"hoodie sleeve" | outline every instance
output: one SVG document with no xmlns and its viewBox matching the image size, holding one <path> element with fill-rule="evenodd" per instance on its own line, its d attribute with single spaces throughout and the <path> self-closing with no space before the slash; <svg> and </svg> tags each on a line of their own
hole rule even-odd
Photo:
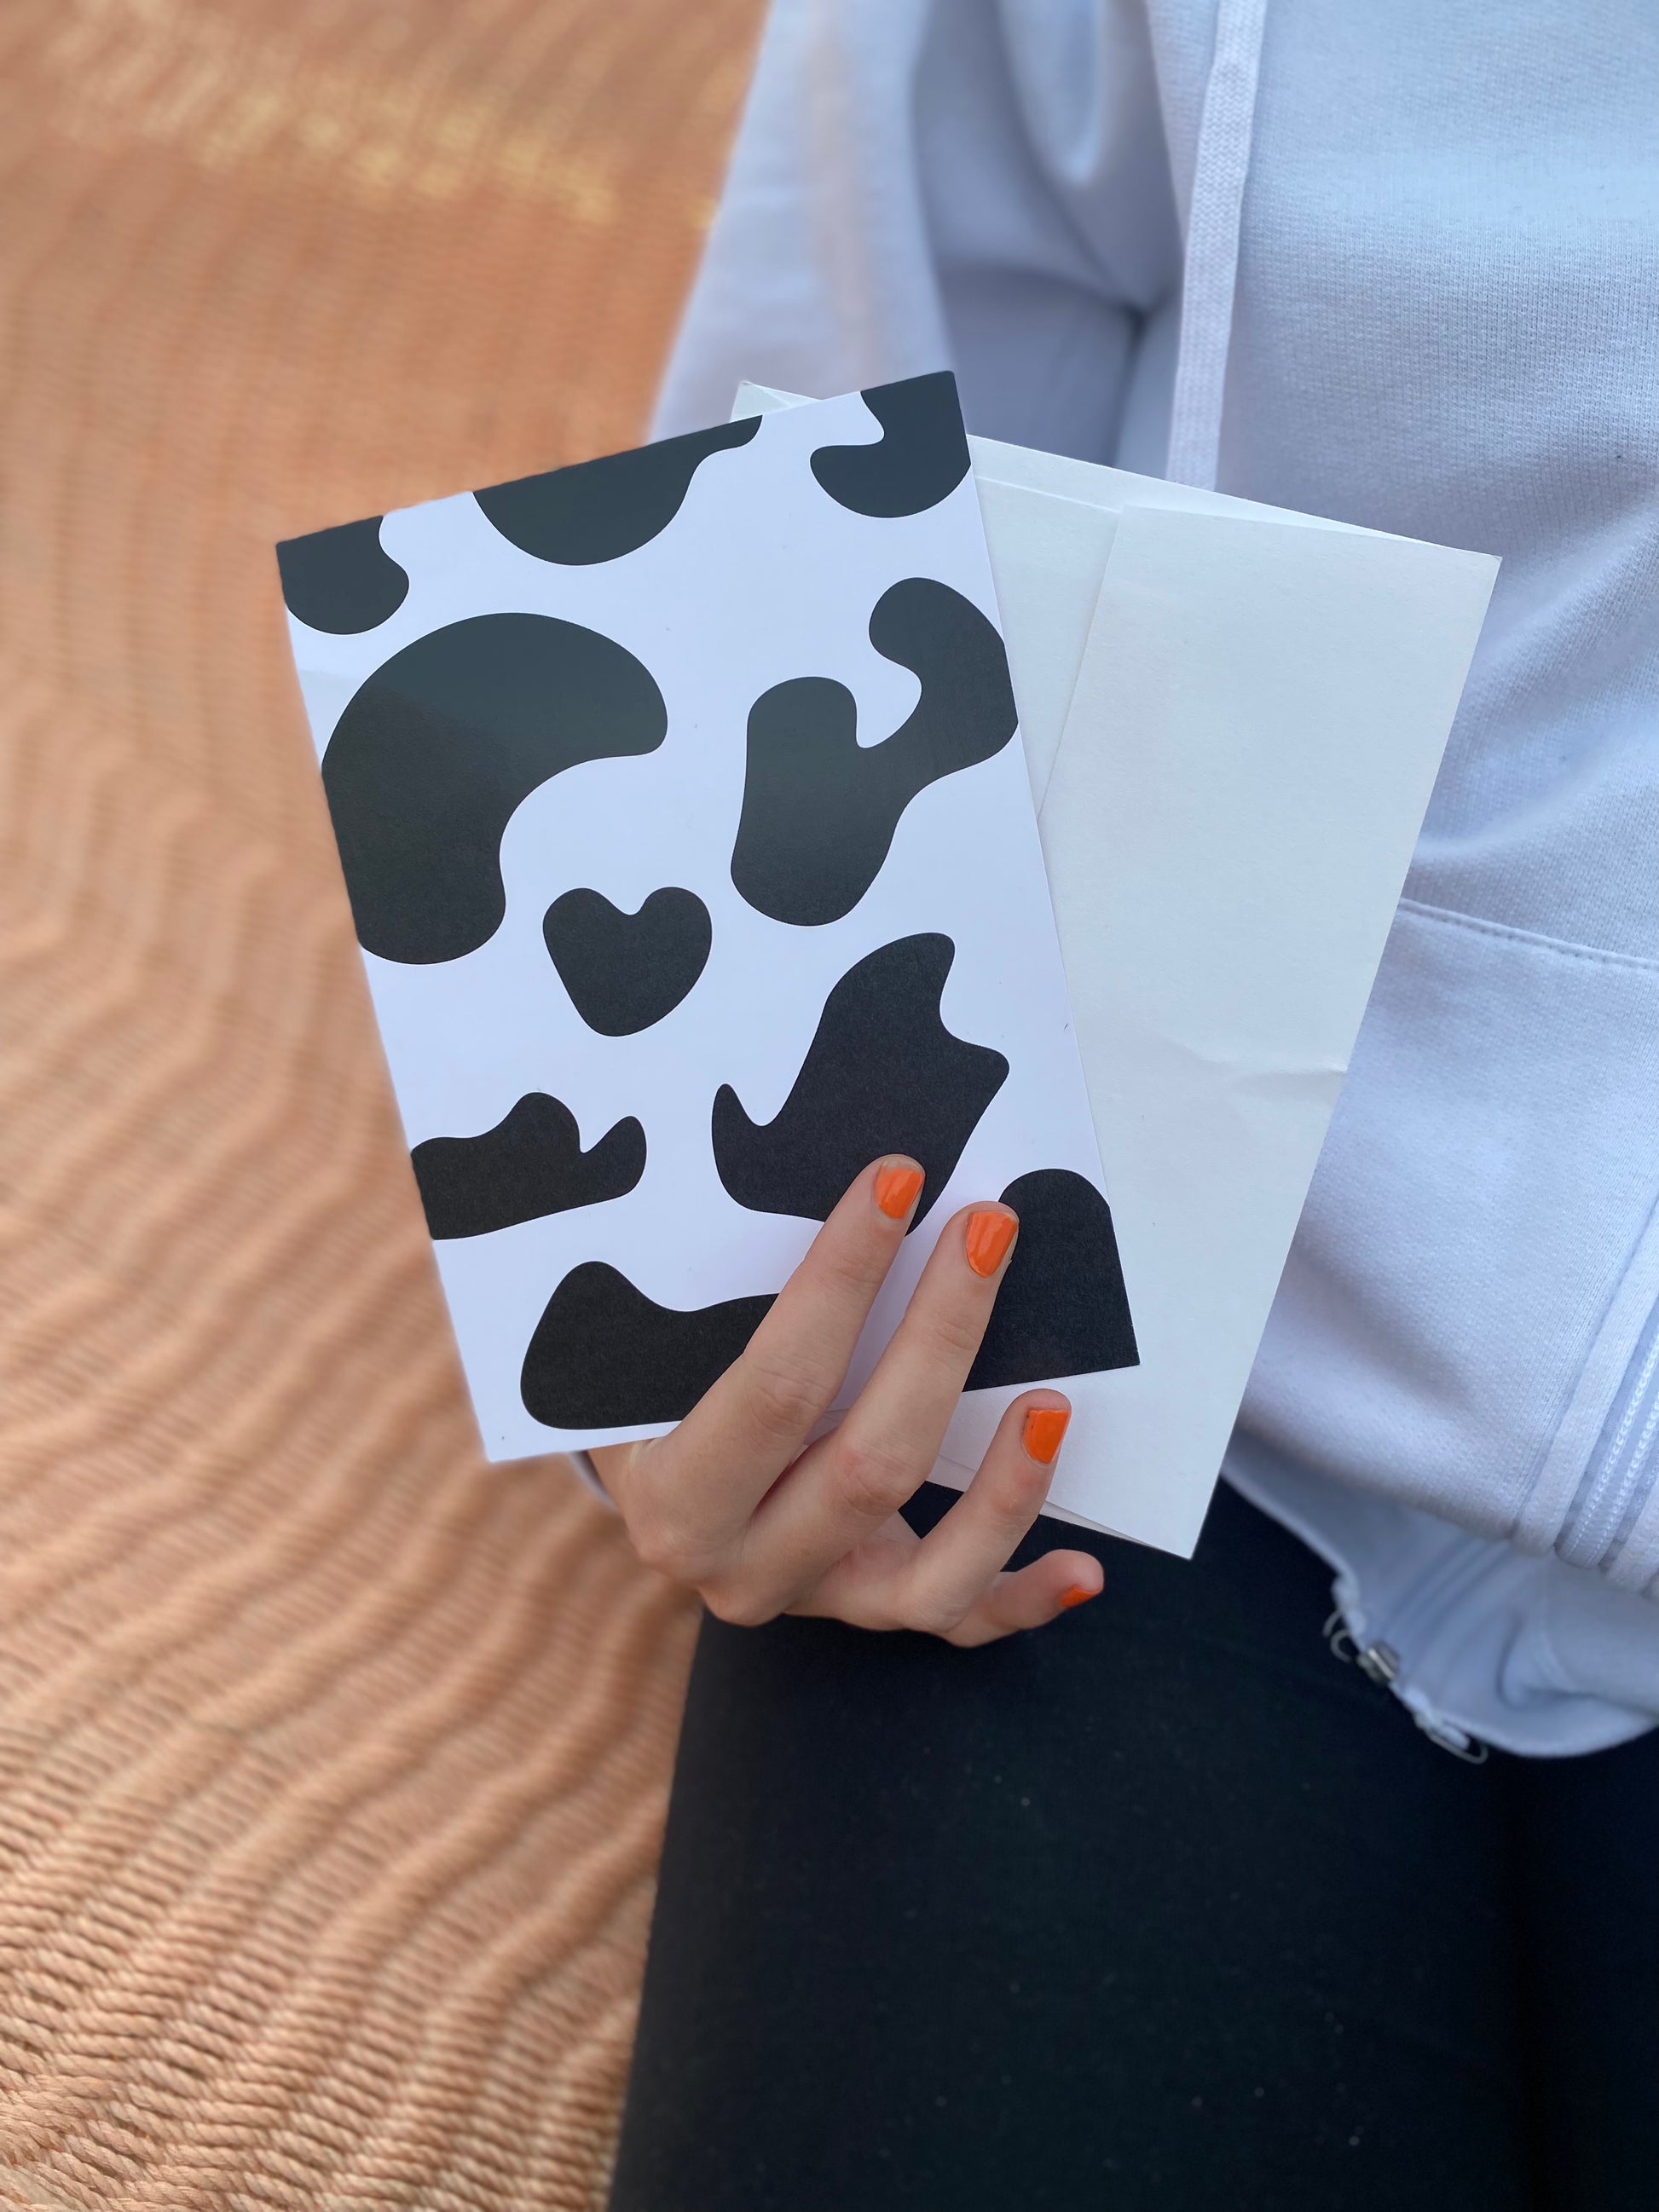
<svg viewBox="0 0 1659 2212">
<path fill-rule="evenodd" d="M 820 396 L 950 366 L 957 369 L 969 429 L 1098 460 L 1114 453 L 1130 372 L 1143 328 L 1178 289 L 1179 241 L 1145 20 L 1133 0 L 775 0 L 706 256 L 667 374 L 654 429 L 665 435 L 725 418 L 741 377 Z"/>
</svg>

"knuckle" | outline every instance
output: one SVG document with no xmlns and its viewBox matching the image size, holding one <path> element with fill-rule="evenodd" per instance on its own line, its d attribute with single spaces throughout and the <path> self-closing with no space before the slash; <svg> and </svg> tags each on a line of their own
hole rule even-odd
<svg viewBox="0 0 1659 2212">
<path fill-rule="evenodd" d="M 884 1279 L 890 1255 L 878 1243 L 865 1246 L 840 1248 L 824 1256 L 823 1286 L 841 1297 L 866 1298 Z"/>
<path fill-rule="evenodd" d="M 705 1585 L 700 1593 L 707 1610 L 723 1624 L 742 1627 L 758 1627 L 775 1619 L 783 1607 L 768 1594 L 735 1583 L 717 1581 Z"/>
<path fill-rule="evenodd" d="M 969 1613 L 947 1633 L 945 1640 L 959 1649 L 977 1648 L 986 1644 L 1000 1640 L 1011 1632 L 1006 1627 L 982 1622 Z"/>
<path fill-rule="evenodd" d="M 833 1393 L 833 1383 L 827 1388 L 821 1370 L 781 1359 L 757 1360 L 750 1376 L 750 1409 L 755 1424 L 768 1441 L 792 1444 L 812 1426 L 826 1407 Z"/>
<path fill-rule="evenodd" d="M 988 1317 L 983 1314 L 968 1315 L 947 1310 L 936 1316 L 932 1325 L 936 1344 L 955 1361 L 970 1362 L 980 1348 Z"/>
<path fill-rule="evenodd" d="M 1047 1496 L 1054 1471 L 1052 1466 L 1023 1460 L 1008 1467 L 993 1497 L 993 1509 L 1002 1522 L 1024 1523 Z"/>
<path fill-rule="evenodd" d="M 677 1583 L 696 1583 L 702 1566 L 702 1550 L 678 1515 L 656 1501 L 636 1501 L 627 1516 L 628 1533 L 635 1554 L 646 1567 Z"/>
<path fill-rule="evenodd" d="M 654 1516 L 647 1515 L 630 1520 L 629 1533 L 635 1555 L 646 1567 L 672 1580 L 682 1580 L 680 1552 L 676 1540 Z"/>
<path fill-rule="evenodd" d="M 908 1625 L 919 1632 L 947 1640 L 953 1640 L 963 1623 L 969 1608 L 942 1596 L 924 1595 L 913 1601 L 908 1611 Z"/>
<path fill-rule="evenodd" d="M 910 1456 L 870 1439 L 853 1437 L 840 1443 L 836 1454 L 837 1486 L 842 1500 L 859 1518 L 887 1520 L 912 1494 L 927 1470 L 917 1468 Z"/>
</svg>

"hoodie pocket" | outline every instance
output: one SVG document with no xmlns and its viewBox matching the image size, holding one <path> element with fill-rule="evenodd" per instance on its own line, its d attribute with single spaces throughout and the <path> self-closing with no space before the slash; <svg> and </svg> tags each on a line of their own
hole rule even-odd
<svg viewBox="0 0 1659 2212">
<path fill-rule="evenodd" d="M 1338 1480 L 1540 1552 L 1556 1545 L 1628 1373 L 1659 1287 L 1659 966 L 1409 902 L 1400 909 L 1243 1404 L 1242 1426 L 1284 1454 Z M 1626 1502 L 1626 1528 L 1640 1516 L 1640 1499 Z"/>
</svg>

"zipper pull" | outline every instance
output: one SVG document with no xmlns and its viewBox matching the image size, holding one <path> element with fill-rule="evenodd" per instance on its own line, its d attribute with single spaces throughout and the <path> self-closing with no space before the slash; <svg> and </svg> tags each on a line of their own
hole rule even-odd
<svg viewBox="0 0 1659 2212">
<path fill-rule="evenodd" d="M 1340 1606 L 1328 1614 L 1322 1631 L 1333 1656 L 1346 1663 L 1357 1663 L 1368 1678 L 1381 1686 L 1391 1688 L 1401 1673 L 1401 1661 L 1393 1647 L 1378 1640 L 1361 1649 L 1344 1619 Z"/>
<path fill-rule="evenodd" d="M 1328 1616 L 1322 1632 L 1333 1656 L 1345 1663 L 1355 1663 L 1377 1686 L 1394 1691 L 1401 1670 L 1401 1663 L 1395 1648 L 1379 1640 L 1360 1648 L 1344 1619 L 1340 1605 Z M 1466 1763 L 1484 1765 L 1490 1754 L 1490 1746 L 1446 1721 L 1428 1717 L 1408 1705 L 1417 1726 L 1436 1746 Z"/>
<path fill-rule="evenodd" d="M 1322 1633 L 1333 1656 L 1346 1663 L 1352 1663 L 1355 1648 L 1352 1636 L 1344 1620 L 1341 1607 L 1338 1606 L 1329 1614 L 1323 1625 Z"/>
<path fill-rule="evenodd" d="M 1417 1725 L 1433 1744 L 1465 1763 L 1477 1765 L 1485 1765 L 1490 1755 L 1490 1745 L 1472 1737 L 1449 1722 L 1430 1719 L 1420 1714 L 1413 1714 Z"/>
<path fill-rule="evenodd" d="M 1392 1646 L 1380 1641 L 1370 1644 L 1357 1653 L 1357 1664 L 1370 1680 L 1385 1688 L 1392 1687 L 1401 1673 L 1401 1662 L 1397 1653 Z"/>
</svg>

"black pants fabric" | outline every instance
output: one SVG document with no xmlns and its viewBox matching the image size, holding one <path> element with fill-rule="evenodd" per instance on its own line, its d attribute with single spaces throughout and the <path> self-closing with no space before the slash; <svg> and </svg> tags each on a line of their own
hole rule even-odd
<svg viewBox="0 0 1659 2212">
<path fill-rule="evenodd" d="M 1045 1630 L 977 1651 L 788 1619 L 758 1631 L 704 1626 L 677 1771 L 612 2212 L 1045 2212 L 1045 2208 L 1220 2208 L 1233 2212 L 1639 2212 L 1659 2207 L 1659 1736 L 1578 1760 L 1461 1762 L 1427 1742 L 1396 1702 L 1324 1645 L 1328 1575 L 1303 1547 L 1224 1488 L 1193 1564 L 1105 1541 L 1106 1594 Z M 952 1502 L 936 1491 L 918 1502 L 924 1518 Z"/>
</svg>

